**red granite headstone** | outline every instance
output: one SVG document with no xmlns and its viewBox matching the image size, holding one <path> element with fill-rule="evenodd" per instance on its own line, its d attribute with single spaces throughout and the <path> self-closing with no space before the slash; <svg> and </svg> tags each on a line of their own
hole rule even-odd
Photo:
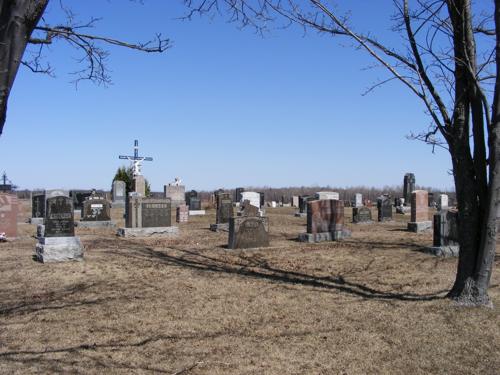
<svg viewBox="0 0 500 375">
<path fill-rule="evenodd" d="M 418 222 L 429 221 L 428 212 L 428 192 L 424 190 L 416 190 L 411 193 L 411 222 Z"/>
<path fill-rule="evenodd" d="M 189 214 L 189 206 L 185 205 L 181 205 L 176 208 L 176 222 L 179 223 L 188 222 Z"/>
<path fill-rule="evenodd" d="M 13 238 L 17 237 L 17 226 L 18 204 L 18 200 L 17 196 L 12 194 L 0 193 L 0 232 L 4 232 L 8 238 Z"/>
<path fill-rule="evenodd" d="M 318 200 L 314 201 L 308 202 L 307 223 L 307 232 L 312 234 L 330 232 L 342 231 L 344 222 L 344 202 L 337 200 Z"/>
</svg>

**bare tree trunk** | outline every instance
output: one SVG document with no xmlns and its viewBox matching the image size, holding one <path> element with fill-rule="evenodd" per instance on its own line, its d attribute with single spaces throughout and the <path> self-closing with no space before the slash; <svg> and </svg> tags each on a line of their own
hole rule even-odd
<svg viewBox="0 0 500 375">
<path fill-rule="evenodd" d="M 476 75 L 476 53 L 472 28 L 470 0 L 448 0 L 448 8 L 453 27 L 453 34 L 455 50 L 455 107 L 453 120 L 454 144 L 450 147 L 455 175 L 455 185 L 457 189 L 457 199 L 459 207 L 460 251 L 456 281 L 449 295 L 463 305 L 478 306 L 492 304 L 487 293 L 491 275 L 496 246 L 496 205 L 500 181 L 499 175 L 496 171 L 497 167 L 498 138 L 495 128 L 488 129 L 490 158 L 489 163 L 489 183 L 487 177 L 487 160 L 484 128 L 489 115 L 481 97 Z M 474 149 L 473 158 L 471 154 L 469 139 L 469 114 L 471 114 Z M 498 94 L 495 90 L 495 101 Z"/>
<path fill-rule="evenodd" d="M 495 0 L 496 47 L 496 80 L 492 110 L 492 120 L 489 131 L 489 137 L 488 141 L 490 150 L 489 165 L 488 203 L 485 214 L 480 250 L 478 254 L 475 271 L 475 279 L 470 283 L 473 291 L 483 304 L 488 304 L 489 300 L 487 294 L 487 290 L 490 284 L 496 250 L 497 214 L 499 206 L 500 192 L 500 88 L 500 0 Z"/>
<path fill-rule="evenodd" d="M 10 92 L 17 74 L 21 60 L 34 28 L 36 26 L 45 10 L 49 0 L 0 0 L 0 135 L 6 120 L 7 104 Z"/>
</svg>

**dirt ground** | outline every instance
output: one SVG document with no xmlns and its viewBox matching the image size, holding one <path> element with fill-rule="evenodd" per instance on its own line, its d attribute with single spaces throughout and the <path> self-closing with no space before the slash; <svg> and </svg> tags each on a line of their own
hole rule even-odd
<svg viewBox="0 0 500 375">
<path fill-rule="evenodd" d="M 213 233 L 207 229 L 216 218 L 212 210 L 204 217 L 192 217 L 190 223 L 180 225 L 181 235 L 175 239 L 118 239 L 112 230 L 76 230 L 85 246 L 85 261 L 43 265 L 33 261 L 35 226 L 20 223 L 21 238 L 11 243 L 0 244 L 0 374 L 50 373 L 97 374 L 132 373 L 205 374 L 500 374 L 500 258 L 497 254 L 490 295 L 495 305 L 493 309 L 459 308 L 443 297 L 453 284 L 457 260 L 436 258 L 420 251 L 432 243 L 432 234 L 413 234 L 405 230 L 408 217 L 399 216 L 393 224 L 349 225 L 353 232 L 352 238 L 340 242 L 303 244 L 296 241 L 297 235 L 305 230 L 306 219 L 293 217 L 293 208 L 268 209 L 271 227 L 271 248 L 239 251 L 225 249 L 228 233 Z"/>
</svg>

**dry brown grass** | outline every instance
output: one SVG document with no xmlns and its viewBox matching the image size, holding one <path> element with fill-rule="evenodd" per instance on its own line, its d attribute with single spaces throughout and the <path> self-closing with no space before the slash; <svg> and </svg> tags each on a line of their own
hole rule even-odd
<svg viewBox="0 0 500 375">
<path fill-rule="evenodd" d="M 272 235 L 271 248 L 240 251 L 226 250 L 227 234 L 209 232 L 208 224 L 215 219 L 213 212 L 181 226 L 182 235 L 178 239 L 120 240 L 110 231 L 77 230 L 86 247 L 85 261 L 60 264 L 39 264 L 31 260 L 35 241 L 31 236 L 35 230 L 31 225 L 21 223 L 22 238 L 11 244 L 0 244 L 0 327 L 0 373 L 83 373 L 256 374 L 500 374 L 499 262 L 498 255 L 490 292 L 495 304 L 494 309 L 469 309 L 456 307 L 443 297 L 453 282 L 457 259 L 439 259 L 418 251 L 432 242 L 430 234 L 412 234 L 404 231 L 406 218 L 399 217 L 395 223 L 352 226 L 353 237 L 342 242 L 305 245 L 294 240 L 305 228 L 305 219 L 292 217 L 292 209 L 269 209 Z"/>
</svg>

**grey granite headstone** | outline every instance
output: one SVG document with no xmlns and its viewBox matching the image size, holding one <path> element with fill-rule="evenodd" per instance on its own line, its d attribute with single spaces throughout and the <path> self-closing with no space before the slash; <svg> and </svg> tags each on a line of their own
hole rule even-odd
<svg viewBox="0 0 500 375">
<path fill-rule="evenodd" d="M 70 197 L 69 192 L 69 190 L 63 189 L 50 189 L 45 191 L 46 199 L 50 198 L 55 197 L 61 196 Z"/>
<path fill-rule="evenodd" d="M 40 237 L 38 240 L 35 250 L 37 260 L 43 263 L 52 262 L 58 262 L 74 260 L 82 260 L 84 248 L 79 238 L 77 237 Z"/>
<path fill-rule="evenodd" d="M 134 228 L 159 227 L 171 227 L 171 204 L 170 199 L 163 198 L 161 199 L 147 198 L 140 196 L 129 196 L 129 204 L 127 220 L 127 228 Z"/>
<path fill-rule="evenodd" d="M 370 208 L 362 206 L 363 207 L 354 207 L 353 210 L 353 217 L 352 222 L 357 224 L 362 223 L 368 223 L 372 222 L 372 213 L 370 209 Z"/>
<path fill-rule="evenodd" d="M 269 223 L 267 217 L 234 217 L 230 219 L 229 226 L 229 230 L 228 249 L 241 249 L 248 248 L 265 247 L 269 246 Z"/>
<path fill-rule="evenodd" d="M 234 216 L 233 207 L 233 203 L 230 194 L 218 191 L 216 194 L 216 223 L 209 226 L 212 231 L 228 231 L 230 218 Z"/>
<path fill-rule="evenodd" d="M 233 216 L 233 203 L 231 199 L 230 194 L 226 193 L 222 193 L 217 195 L 217 204 L 216 223 L 219 224 L 229 223 L 229 219 Z"/>
<path fill-rule="evenodd" d="M 45 192 L 43 191 L 32 192 L 32 218 L 43 218 L 45 215 Z"/>
<path fill-rule="evenodd" d="M 112 193 L 113 199 L 112 203 L 113 207 L 121 207 L 125 206 L 126 198 L 126 183 L 123 181 L 119 180 L 115 180 L 114 182 L 113 180 L 113 189 Z"/>
</svg>

